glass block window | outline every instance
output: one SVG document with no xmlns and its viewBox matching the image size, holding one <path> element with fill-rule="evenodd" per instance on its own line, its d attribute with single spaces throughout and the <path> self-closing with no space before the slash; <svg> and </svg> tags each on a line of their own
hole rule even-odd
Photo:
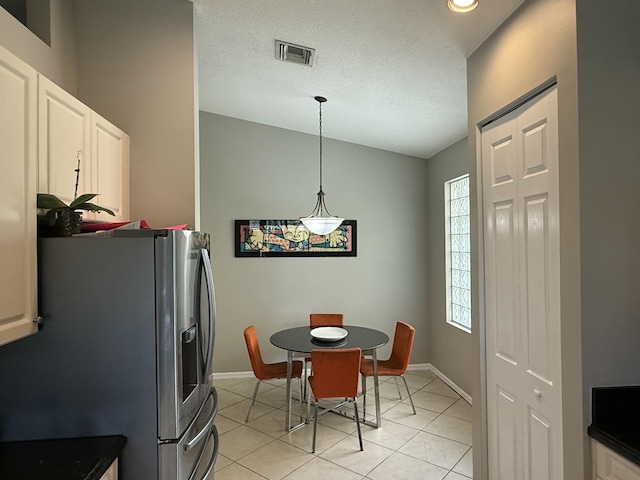
<svg viewBox="0 0 640 480">
<path fill-rule="evenodd" d="M 445 182 L 445 207 L 446 265 L 447 323 L 471 333 L 471 270 L 470 247 L 470 215 L 469 192 L 469 174 Z"/>
</svg>

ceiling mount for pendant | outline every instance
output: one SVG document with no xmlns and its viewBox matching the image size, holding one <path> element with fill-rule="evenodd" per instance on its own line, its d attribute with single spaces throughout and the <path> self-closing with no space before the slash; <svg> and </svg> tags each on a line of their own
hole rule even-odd
<svg viewBox="0 0 640 480">
<path fill-rule="evenodd" d="M 319 143 L 320 187 L 318 192 L 316 205 L 311 213 L 306 217 L 301 217 L 300 220 L 307 228 L 310 232 L 321 235 L 326 235 L 337 229 L 345 219 L 343 218 L 331 215 L 327 209 L 325 203 L 325 195 L 322 184 L 322 169 L 323 165 L 322 160 L 322 104 L 328 100 L 325 97 L 317 96 L 313 98 L 319 103 Z"/>
</svg>

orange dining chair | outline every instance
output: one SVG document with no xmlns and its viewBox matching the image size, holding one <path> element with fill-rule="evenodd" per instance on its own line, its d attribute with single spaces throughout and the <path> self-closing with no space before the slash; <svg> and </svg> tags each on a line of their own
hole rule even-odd
<svg viewBox="0 0 640 480">
<path fill-rule="evenodd" d="M 310 325 L 312 328 L 324 326 L 331 326 L 342 327 L 344 315 L 341 313 L 310 313 Z"/>
<path fill-rule="evenodd" d="M 403 399 L 397 382 L 397 377 L 401 377 L 404 382 L 407 393 L 411 403 L 414 416 L 416 413 L 415 407 L 404 374 L 406 372 L 412 348 L 415 332 L 415 328 L 406 323 L 398 321 L 396 324 L 394 338 L 390 359 L 377 362 L 378 368 L 378 376 L 394 376 L 400 399 Z M 374 376 L 374 367 L 372 359 L 363 359 L 361 363 L 360 372 L 362 376 L 363 406 L 363 418 L 366 413 L 366 378 Z"/>
<path fill-rule="evenodd" d="M 341 313 L 311 313 L 309 317 L 310 323 L 310 328 L 314 328 L 327 326 L 342 327 L 344 315 Z M 310 357 L 306 356 L 304 359 L 304 375 L 306 379 L 308 364 L 312 362 Z M 303 383 L 304 395 L 306 398 L 306 382 Z"/>
<path fill-rule="evenodd" d="M 262 380 L 279 379 L 287 378 L 287 362 L 269 363 L 264 363 L 262 357 L 255 328 L 254 326 L 248 326 L 244 331 L 244 336 L 254 375 L 257 379 L 252 398 L 252 402 L 244 422 L 248 422 L 252 407 L 254 406 L 260 383 Z M 299 361 L 293 361 L 292 368 L 291 378 L 297 378 L 299 386 L 300 415 L 302 418 L 302 388 L 301 384 L 302 368 L 303 364 Z"/>
<path fill-rule="evenodd" d="M 363 446 L 357 405 L 358 383 L 359 372 L 361 363 L 361 348 L 348 348 L 346 349 L 314 349 L 311 354 L 313 369 L 313 374 L 307 378 L 310 386 L 307 401 L 309 407 L 312 394 L 315 400 L 312 448 L 312 453 L 315 452 L 318 411 L 318 399 L 339 398 L 344 399 L 338 404 L 324 410 L 323 414 L 349 403 L 353 403 L 358 434 L 360 450 L 363 451 Z"/>
</svg>

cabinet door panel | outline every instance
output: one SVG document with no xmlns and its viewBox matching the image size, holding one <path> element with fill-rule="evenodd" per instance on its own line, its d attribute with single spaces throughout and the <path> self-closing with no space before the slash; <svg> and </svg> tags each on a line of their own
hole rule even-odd
<svg viewBox="0 0 640 480">
<path fill-rule="evenodd" d="M 36 72 L 4 49 L 0 48 L 0 136 L 1 153 L 0 172 L 0 262 L 3 271 L 0 277 L 0 345 L 36 332 L 38 327 L 32 320 L 37 316 L 36 267 L 36 136 Z"/>
<path fill-rule="evenodd" d="M 92 111 L 92 162 L 94 169 L 94 183 L 96 187 L 96 191 L 99 195 L 96 200 L 97 204 L 110 209 L 115 213 L 115 217 L 102 212 L 94 214 L 94 219 L 106 221 L 124 221 L 129 220 L 128 169 L 128 162 L 129 140 L 127 135 L 108 121 Z"/>
<path fill-rule="evenodd" d="M 90 152 L 90 109 L 74 97 L 42 75 L 39 75 L 39 105 L 38 109 L 39 127 L 39 192 L 54 194 L 66 203 L 71 202 L 74 198 L 78 158 L 80 158 L 80 173 L 78 181 L 78 195 L 86 193 L 94 193 L 95 186 L 91 182 L 92 174 Z"/>
</svg>

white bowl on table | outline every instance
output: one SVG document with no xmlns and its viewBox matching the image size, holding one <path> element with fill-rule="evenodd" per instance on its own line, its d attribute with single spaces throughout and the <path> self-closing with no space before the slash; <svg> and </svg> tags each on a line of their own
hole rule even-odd
<svg viewBox="0 0 640 480">
<path fill-rule="evenodd" d="M 318 327 L 311 330 L 310 333 L 313 338 L 317 340 L 324 341 L 333 342 L 338 341 L 344 339 L 348 335 L 348 331 L 342 328 L 338 327 Z"/>
</svg>

